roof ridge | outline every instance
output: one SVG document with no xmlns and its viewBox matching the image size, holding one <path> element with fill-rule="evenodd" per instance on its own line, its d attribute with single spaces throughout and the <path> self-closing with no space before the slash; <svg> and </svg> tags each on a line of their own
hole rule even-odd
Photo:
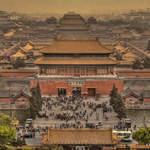
<svg viewBox="0 0 150 150">
<path fill-rule="evenodd" d="M 94 39 L 88 39 L 84 40 L 86 39 L 82 39 L 78 40 L 80 39 L 77 40 L 67 39 L 68 40 L 64 39 L 56 39 L 55 42 L 58 41 L 64 41 L 68 42 L 69 41 L 74 41 L 72 42 L 77 41 L 95 41 L 100 42 L 98 40 Z"/>
<path fill-rule="evenodd" d="M 78 129 L 73 128 L 61 129 L 57 129 L 49 128 L 50 131 L 85 131 L 83 132 L 88 131 L 103 131 L 107 132 L 113 129 L 110 128 L 106 129 L 102 128 L 104 129 L 90 129 L 86 128 Z"/>
</svg>

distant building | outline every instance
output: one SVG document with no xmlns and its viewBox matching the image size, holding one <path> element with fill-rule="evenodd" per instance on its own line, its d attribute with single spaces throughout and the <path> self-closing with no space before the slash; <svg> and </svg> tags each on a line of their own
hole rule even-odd
<svg viewBox="0 0 150 150">
<path fill-rule="evenodd" d="M 6 90 L 4 91 L 0 91 L 0 110 L 1 108 L 3 109 L 8 108 L 6 109 L 11 109 L 15 108 L 13 109 L 27 108 L 29 105 L 30 94 L 28 92 L 28 94 L 23 91 L 24 90 L 20 91 L 14 91 Z"/>
<path fill-rule="evenodd" d="M 3 103 L 10 103 L 11 99 L 10 98 L 10 92 L 8 91 L 0 91 L 0 101 L 1 105 Z"/>
<path fill-rule="evenodd" d="M 150 38 L 150 30 L 147 30 L 143 32 L 142 35 L 144 38 Z"/>
<path fill-rule="evenodd" d="M 31 40 L 27 42 L 25 48 L 27 45 L 33 48 L 31 49 L 34 51 L 38 50 L 37 51 L 42 49 L 42 48 L 46 47 L 51 44 L 51 42 L 54 40 L 42 41 L 38 40 L 40 41 L 35 40 L 37 41 L 31 41 Z"/>
<path fill-rule="evenodd" d="M 133 35 L 131 33 L 127 32 L 125 33 L 120 34 L 119 38 L 124 41 L 128 41 L 132 39 L 133 39 Z"/>
<path fill-rule="evenodd" d="M 26 56 L 20 51 L 17 52 L 17 53 L 11 56 L 12 61 L 13 60 L 17 60 L 17 58 L 25 60 L 26 58 Z"/>
<path fill-rule="evenodd" d="M 150 40 L 148 40 L 147 50 L 150 51 Z"/>
<path fill-rule="evenodd" d="M 141 101 L 142 101 L 141 93 L 137 92 L 139 91 L 132 90 L 129 88 L 125 89 L 121 94 L 122 99 L 123 97 L 124 102 L 129 103 L 135 103 Z"/>
<path fill-rule="evenodd" d="M 143 99 L 144 104 L 150 104 L 150 90 L 146 90 L 142 93 Z"/>
<path fill-rule="evenodd" d="M 31 77 L 35 76 L 36 73 L 37 75 L 38 70 L 36 69 L 15 69 L 17 70 L 13 69 L 6 69 L 8 70 L 4 69 L 1 69 L 0 72 L 1 77 L 8 78 L 20 78 Z"/>
<path fill-rule="evenodd" d="M 51 24 L 56 24 L 57 23 L 57 19 L 55 17 L 51 17 L 46 19 L 46 23 Z"/>
<path fill-rule="evenodd" d="M 9 69 L 13 68 L 12 64 L 10 62 L 7 58 L 4 58 L 0 59 L 0 69 L 5 69 L 8 68 L 6 69 L 10 68 Z"/>
<path fill-rule="evenodd" d="M 88 24 L 97 24 L 97 22 L 96 18 L 92 17 L 89 17 L 87 21 Z"/>
<path fill-rule="evenodd" d="M 88 31 L 88 25 L 87 27 L 86 22 L 83 17 L 80 16 L 80 14 L 77 14 L 73 12 L 68 12 L 70 13 L 64 14 L 64 15 L 59 21 L 59 31 Z"/>
<path fill-rule="evenodd" d="M 129 78 L 150 78 L 150 70 L 149 69 L 145 70 L 147 69 L 139 70 L 131 70 L 133 69 L 129 70 L 130 69 L 126 70 L 119 70 L 118 73 L 119 76 Z"/>
<path fill-rule="evenodd" d="M 81 14 L 77 14 L 73 12 L 68 12 L 70 13 L 64 14 L 64 15 L 59 21 L 57 27 L 57 38 L 60 39 L 69 39 L 67 40 L 71 39 L 73 40 L 88 39 L 90 38 L 89 31 L 90 33 L 89 28 L 85 20 L 82 16 L 79 15 Z"/>
</svg>

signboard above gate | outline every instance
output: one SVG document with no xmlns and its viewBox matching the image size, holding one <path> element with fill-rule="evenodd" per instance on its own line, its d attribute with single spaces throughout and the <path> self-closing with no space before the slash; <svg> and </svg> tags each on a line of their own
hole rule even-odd
<svg viewBox="0 0 150 150">
<path fill-rule="evenodd" d="M 85 85 L 85 81 L 83 80 L 69 80 L 68 83 L 69 86 L 77 85 L 81 85 L 79 86 L 83 85 L 81 86 Z"/>
</svg>

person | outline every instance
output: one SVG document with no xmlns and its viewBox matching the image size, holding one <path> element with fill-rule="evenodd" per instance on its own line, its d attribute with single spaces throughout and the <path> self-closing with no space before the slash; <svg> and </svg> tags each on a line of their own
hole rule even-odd
<svg viewBox="0 0 150 150">
<path fill-rule="evenodd" d="M 134 128 L 135 131 L 136 129 L 136 125 L 135 124 L 133 128 Z"/>
</svg>

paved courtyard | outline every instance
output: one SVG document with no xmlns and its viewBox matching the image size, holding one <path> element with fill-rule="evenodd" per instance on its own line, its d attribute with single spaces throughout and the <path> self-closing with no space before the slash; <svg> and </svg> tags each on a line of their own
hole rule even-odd
<svg viewBox="0 0 150 150">
<path fill-rule="evenodd" d="M 87 123 L 88 124 L 95 124 L 95 126 L 98 122 L 102 122 L 103 126 L 100 126 L 104 128 L 112 127 L 118 123 L 118 120 L 115 113 L 112 108 L 109 104 L 109 96 L 104 95 L 97 99 L 93 97 L 84 98 L 64 97 L 55 97 L 45 98 L 42 105 L 42 111 L 39 112 L 39 116 L 34 121 L 33 126 L 35 127 L 42 126 L 40 127 L 50 126 L 53 128 L 85 128 Z"/>
</svg>

